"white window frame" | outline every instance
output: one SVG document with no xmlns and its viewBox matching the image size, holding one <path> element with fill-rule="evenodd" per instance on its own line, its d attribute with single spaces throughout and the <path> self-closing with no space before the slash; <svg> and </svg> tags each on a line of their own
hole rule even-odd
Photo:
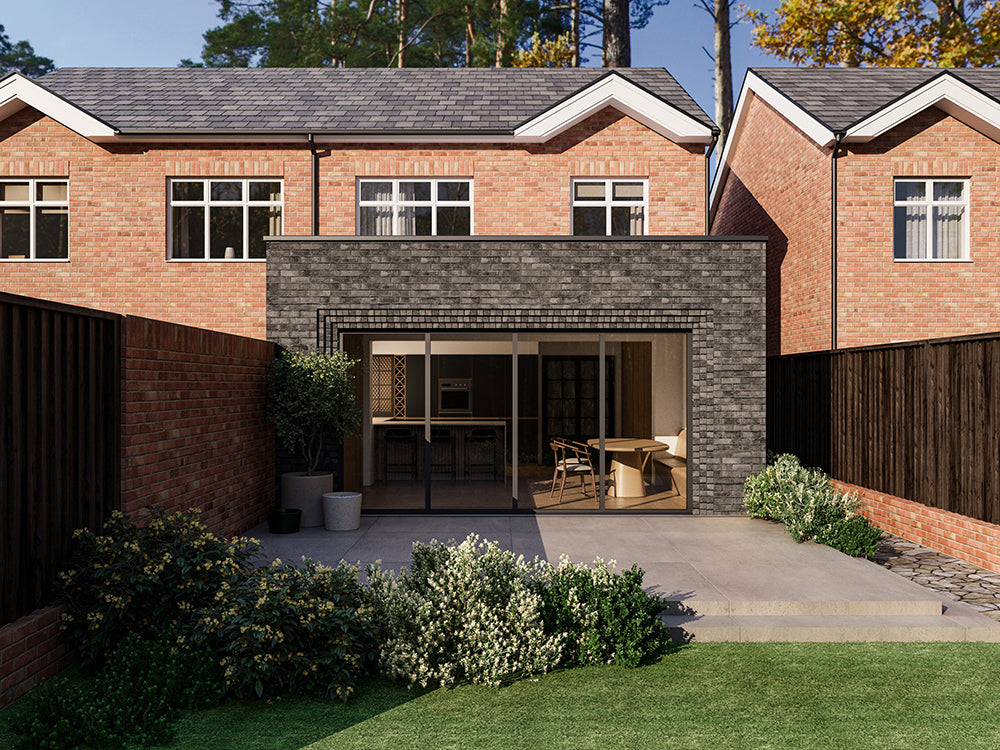
<svg viewBox="0 0 1000 750">
<path fill-rule="evenodd" d="M 274 177 L 239 178 L 235 177 L 177 177 L 168 179 L 167 192 L 167 260 L 173 262 L 266 262 L 266 258 L 249 258 L 249 207 L 280 207 L 282 233 L 284 232 L 285 220 L 284 200 L 285 194 L 283 179 Z M 233 258 L 210 258 L 211 243 L 210 228 L 210 212 L 212 206 L 223 207 L 242 207 L 243 219 L 242 253 Z M 173 206 L 186 207 L 204 207 L 204 253 L 202 257 L 173 258 L 172 254 L 173 250 Z M 242 200 L 233 201 L 211 200 L 210 188 L 212 182 L 236 182 L 242 184 Z M 250 201 L 250 185 L 256 183 L 275 183 L 279 183 L 281 199 L 274 201 Z M 202 183 L 204 200 L 173 200 L 173 187 L 175 183 Z"/>
<path fill-rule="evenodd" d="M 69 212 L 69 178 L 55 178 L 41 177 L 33 178 L 0 176 L 0 183 L 28 183 L 29 196 L 27 201 L 16 201 L 0 200 L 0 208 L 27 208 L 29 216 L 29 256 L 24 258 L 0 258 L 1 262 L 69 262 L 69 244 L 67 241 L 67 253 L 65 257 L 43 258 L 37 258 L 36 213 L 35 209 L 48 207 L 65 208 L 67 212 L 67 227 Z M 66 184 L 67 197 L 65 201 L 43 201 L 37 199 L 37 183 L 52 184 Z"/>
<path fill-rule="evenodd" d="M 893 261 L 903 263 L 944 263 L 971 262 L 970 253 L 970 180 L 966 178 L 922 178 L 898 177 L 893 179 L 893 232 L 892 247 Z M 962 246 L 959 258 L 904 258 L 896 257 L 895 212 L 896 207 L 923 207 L 927 212 L 927 232 L 926 245 L 929 253 L 933 246 L 933 233 L 934 229 L 933 212 L 934 207 L 951 207 L 964 206 L 964 225 L 962 235 Z M 962 183 L 964 201 L 942 201 L 933 199 L 933 187 L 934 183 Z M 896 201 L 896 186 L 901 183 L 924 184 L 924 201 Z"/>
<path fill-rule="evenodd" d="M 618 183 L 641 183 L 643 187 L 643 234 L 634 236 L 647 236 L 649 231 L 649 183 L 648 178 L 640 177 L 626 177 L 600 178 L 581 177 L 572 179 L 570 195 L 571 203 L 570 209 L 571 227 L 571 234 L 575 235 L 574 207 L 605 207 L 605 236 L 611 236 L 612 222 L 612 206 L 629 206 L 640 205 L 631 201 L 622 201 L 614 202 L 613 197 L 613 184 Z M 605 197 L 602 201 L 592 200 L 586 200 L 576 201 L 576 186 L 580 183 L 605 183 Z"/>
<path fill-rule="evenodd" d="M 400 234 L 399 220 L 401 207 L 431 207 L 431 236 L 437 236 L 437 207 L 468 207 L 470 216 L 470 229 L 469 236 L 475 236 L 474 213 L 474 179 L 467 177 L 442 177 L 436 178 L 414 177 L 391 178 L 387 177 L 365 177 L 356 179 L 356 235 L 361 237 L 361 207 L 392 207 L 392 236 L 411 236 Z M 430 183 L 431 200 L 427 201 L 404 201 L 399 198 L 400 192 L 399 185 L 404 182 L 425 182 Z M 463 182 L 469 185 L 469 199 L 465 201 L 450 201 L 438 200 L 438 183 Z M 361 200 L 361 188 L 363 183 L 383 183 L 392 182 L 392 200 L 385 201 Z"/>
</svg>

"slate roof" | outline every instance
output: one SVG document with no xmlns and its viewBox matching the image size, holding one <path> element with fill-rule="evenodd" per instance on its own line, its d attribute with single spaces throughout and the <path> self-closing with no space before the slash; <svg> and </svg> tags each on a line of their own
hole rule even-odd
<svg viewBox="0 0 1000 750">
<path fill-rule="evenodd" d="M 604 69 L 400 69 L 158 68 L 61 68 L 38 79 L 38 83 L 120 131 L 177 130 L 301 131 L 322 133 L 377 132 L 507 132 L 609 73 Z M 659 68 L 630 68 L 616 71 L 706 126 L 714 126 L 708 117 L 667 71 Z"/>
<path fill-rule="evenodd" d="M 844 130 L 937 76 L 946 71 L 973 87 L 1000 101 L 1000 70 L 986 68 L 751 68 L 753 73 L 787 97 L 834 132 Z"/>
</svg>

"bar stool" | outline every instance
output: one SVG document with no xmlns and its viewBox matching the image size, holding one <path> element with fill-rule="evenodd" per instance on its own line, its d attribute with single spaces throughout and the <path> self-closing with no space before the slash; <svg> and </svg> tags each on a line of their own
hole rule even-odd
<svg viewBox="0 0 1000 750">
<path fill-rule="evenodd" d="M 411 429 L 399 427 L 395 428 L 388 428 L 384 431 L 385 459 L 385 472 L 387 480 L 395 479 L 414 480 L 418 478 L 418 463 L 417 436 Z"/>
<path fill-rule="evenodd" d="M 456 444 L 452 429 L 445 427 L 431 427 L 431 479 L 441 478 L 454 479 L 456 474 Z"/>
<path fill-rule="evenodd" d="M 476 478 L 496 479 L 496 462 L 497 430 L 493 428 L 474 428 L 465 434 L 465 479 L 471 479 L 476 474 L 487 474 L 487 477 L 480 476 Z"/>
</svg>

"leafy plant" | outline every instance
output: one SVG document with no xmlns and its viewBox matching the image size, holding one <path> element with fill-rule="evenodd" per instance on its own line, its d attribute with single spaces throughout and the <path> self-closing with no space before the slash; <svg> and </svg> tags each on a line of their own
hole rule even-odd
<svg viewBox="0 0 1000 750">
<path fill-rule="evenodd" d="M 300 454 L 306 462 L 307 474 L 314 474 L 320 457 L 324 435 L 339 440 L 355 431 L 360 423 L 360 411 L 355 404 L 352 368 L 357 362 L 338 349 L 330 354 L 314 351 L 284 351 L 271 361 L 267 381 L 267 416 L 274 424 L 277 437 L 289 450 Z"/>
<path fill-rule="evenodd" d="M 336 696 L 346 701 L 369 662 L 374 659 L 374 630 L 371 610 L 366 606 L 355 568 L 344 564 L 332 569 L 306 559 L 300 568 L 277 560 L 269 566 L 257 569 L 217 594 L 215 604 L 201 613 L 194 638 L 195 642 L 207 645 L 218 655 L 227 689 L 240 696 L 261 696 L 278 692 L 298 693 L 309 692 Z"/>
<path fill-rule="evenodd" d="M 850 556 L 859 557 L 873 557 L 878 549 L 878 544 L 883 534 L 881 530 L 861 514 L 849 516 L 835 524 L 823 538 L 817 540 Z"/>
<path fill-rule="evenodd" d="M 99 662 L 110 654 L 127 634 L 153 639 L 166 629 L 182 629 L 193 619 L 192 613 L 213 601 L 218 590 L 245 572 L 259 551 L 257 540 L 238 538 L 230 540 L 215 535 L 200 521 L 196 509 L 168 514 L 159 509 L 150 509 L 150 514 L 143 525 L 117 511 L 111 514 L 101 535 L 82 529 L 74 532 L 74 549 L 67 569 L 58 575 L 56 583 L 57 598 L 68 606 L 60 626 L 65 637 L 81 654 L 86 662 Z"/>
</svg>

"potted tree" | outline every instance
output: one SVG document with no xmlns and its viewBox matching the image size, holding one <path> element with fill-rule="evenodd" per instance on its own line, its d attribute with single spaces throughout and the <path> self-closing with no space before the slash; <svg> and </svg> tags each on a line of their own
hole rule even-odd
<svg viewBox="0 0 1000 750">
<path fill-rule="evenodd" d="M 267 416 L 274 425 L 277 438 L 291 451 L 300 455 L 304 461 L 306 471 L 286 473 L 281 476 L 281 506 L 286 511 L 300 510 L 302 527 L 319 526 L 324 524 L 322 495 L 333 491 L 333 476 L 331 472 L 317 471 L 325 437 L 339 441 L 354 431 L 360 423 L 360 410 L 355 406 L 353 379 L 351 368 L 356 362 L 341 351 L 336 350 L 330 354 L 314 351 L 283 351 L 271 362 L 267 380 Z"/>
</svg>

